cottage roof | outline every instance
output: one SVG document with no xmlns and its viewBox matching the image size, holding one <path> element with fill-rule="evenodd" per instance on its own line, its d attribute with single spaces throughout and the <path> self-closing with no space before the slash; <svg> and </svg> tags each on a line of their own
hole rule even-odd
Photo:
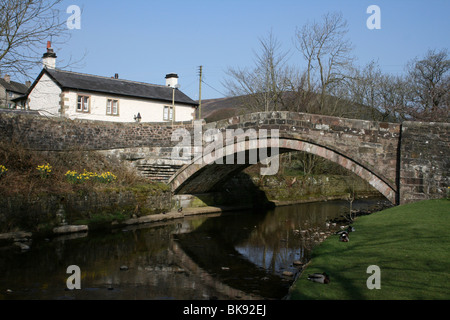
<svg viewBox="0 0 450 320">
<path fill-rule="evenodd" d="M 21 94 L 25 94 L 27 92 L 28 88 L 26 85 L 13 81 L 8 82 L 2 78 L 0 78 L 0 86 L 2 86 L 8 91 L 10 91 Z"/>
<path fill-rule="evenodd" d="M 151 84 L 120 79 L 98 76 L 54 69 L 50 69 L 44 68 L 38 77 L 35 83 L 39 80 L 43 73 L 47 73 L 62 89 L 71 89 L 90 92 L 96 92 L 123 96 L 172 102 L 174 88 L 166 86 Z M 176 88 L 175 93 L 175 102 L 195 106 L 199 105 L 197 103 L 182 92 Z"/>
</svg>

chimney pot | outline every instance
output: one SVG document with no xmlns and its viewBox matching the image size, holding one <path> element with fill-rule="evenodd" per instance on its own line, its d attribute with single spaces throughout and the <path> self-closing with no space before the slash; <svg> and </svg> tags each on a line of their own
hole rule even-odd
<svg viewBox="0 0 450 320">
<path fill-rule="evenodd" d="M 166 86 L 173 87 L 175 87 L 178 83 L 178 75 L 175 73 L 170 73 L 165 76 L 166 81 Z"/>
<path fill-rule="evenodd" d="M 50 69 L 55 69 L 56 67 L 56 59 L 57 57 L 55 53 L 51 47 L 51 41 L 47 41 L 47 51 L 43 56 L 43 65 L 44 69 L 46 67 Z"/>
</svg>

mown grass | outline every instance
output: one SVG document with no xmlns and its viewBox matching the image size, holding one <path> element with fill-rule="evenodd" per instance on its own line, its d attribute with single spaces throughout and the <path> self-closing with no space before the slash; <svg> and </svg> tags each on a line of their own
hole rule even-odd
<svg viewBox="0 0 450 320">
<path fill-rule="evenodd" d="M 297 280 L 291 291 L 290 299 L 375 300 L 431 300 L 450 299 L 450 200 L 428 200 L 421 202 L 399 206 L 359 218 L 354 222 L 355 232 L 350 233 L 350 242 L 340 242 L 337 235 L 330 237 L 315 249 L 310 263 Z M 376 265 L 381 269 L 380 289 L 368 289 L 366 282 L 373 273 L 367 273 L 367 268 L 371 265 Z M 307 281 L 307 274 L 324 271 L 329 273 L 331 281 L 326 285 Z"/>
</svg>

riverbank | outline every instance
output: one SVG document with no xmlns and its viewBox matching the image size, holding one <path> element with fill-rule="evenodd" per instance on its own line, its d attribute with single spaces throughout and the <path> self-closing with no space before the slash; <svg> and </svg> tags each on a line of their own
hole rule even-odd
<svg viewBox="0 0 450 320">
<path fill-rule="evenodd" d="M 358 217 L 354 224 L 355 231 L 349 234 L 350 242 L 340 242 L 337 235 L 331 236 L 313 250 L 311 261 L 292 286 L 289 298 L 295 300 L 425 300 L 443 299 L 450 299 L 450 275 L 446 267 L 450 264 L 450 236 L 448 232 L 450 225 L 450 200 L 428 200 L 421 202 L 398 206 L 365 216 Z M 328 272 L 330 279 L 330 284 L 322 284 L 308 281 L 308 274 Z M 368 270 L 369 266 L 379 266 L 380 276 L 376 281 L 373 271 Z M 367 283 L 374 286 L 379 284 L 381 289 L 369 289 Z"/>
</svg>

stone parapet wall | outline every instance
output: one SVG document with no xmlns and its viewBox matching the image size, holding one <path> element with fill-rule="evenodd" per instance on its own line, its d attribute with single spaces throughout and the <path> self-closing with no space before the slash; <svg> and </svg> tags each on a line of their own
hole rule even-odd
<svg viewBox="0 0 450 320">
<path fill-rule="evenodd" d="M 171 124 L 151 123 L 118 123 L 97 121 L 81 120 L 72 120 L 64 118 L 49 118 L 42 116 L 20 115 L 0 113 L 0 140 L 4 139 L 21 142 L 25 147 L 35 150 L 48 151 L 62 151 L 79 148 L 85 150 L 107 150 L 112 149 L 155 146 L 160 147 L 171 147 L 173 143 L 171 142 L 172 132 L 178 128 L 188 128 L 190 124 L 175 123 L 173 127 Z"/>
</svg>

